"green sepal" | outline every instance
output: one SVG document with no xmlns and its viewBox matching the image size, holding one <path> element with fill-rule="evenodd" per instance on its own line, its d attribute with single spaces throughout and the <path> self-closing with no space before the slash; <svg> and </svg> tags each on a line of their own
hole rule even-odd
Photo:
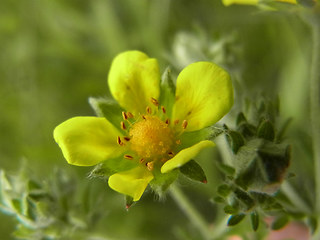
<svg viewBox="0 0 320 240">
<path fill-rule="evenodd" d="M 247 123 L 247 120 L 245 116 L 241 111 L 237 116 L 236 121 L 236 125 L 238 126 L 244 123 Z"/>
<path fill-rule="evenodd" d="M 207 183 L 207 179 L 205 174 L 202 168 L 196 161 L 192 160 L 191 160 L 185 164 L 181 167 L 179 168 L 181 173 L 190 179 L 196 181 L 204 183 Z"/>
<path fill-rule="evenodd" d="M 241 133 L 234 131 L 229 131 L 226 133 L 226 137 L 228 142 L 231 149 L 234 154 L 237 154 L 238 150 L 245 144 L 245 140 Z"/>
<path fill-rule="evenodd" d="M 268 120 L 263 120 L 260 124 L 257 130 L 257 136 L 266 140 L 273 141 L 275 138 L 275 130 L 273 124 Z"/>
<path fill-rule="evenodd" d="M 246 215 L 242 213 L 234 215 L 233 216 L 232 214 L 228 220 L 227 225 L 228 226 L 234 226 L 238 224 L 244 219 Z"/>
<path fill-rule="evenodd" d="M 201 141 L 209 139 L 211 136 L 212 130 L 209 128 L 203 128 L 203 129 L 195 131 L 189 132 L 184 132 L 180 137 L 181 143 L 175 151 L 178 152 L 183 149 L 190 147 L 200 142 Z"/>
<path fill-rule="evenodd" d="M 169 67 L 167 67 L 164 72 L 161 79 L 160 88 L 160 93 L 161 93 L 159 101 L 161 105 L 165 107 L 167 112 L 166 111 L 167 116 L 171 116 L 172 112 L 172 108 L 175 101 L 175 85 L 172 79 L 171 75 L 171 71 Z"/>
<path fill-rule="evenodd" d="M 281 216 L 277 218 L 276 219 L 272 224 L 271 227 L 272 230 L 278 230 L 282 228 L 289 222 L 289 218 L 288 215 L 285 215 Z"/>
<path fill-rule="evenodd" d="M 115 173 L 124 171 L 129 170 L 139 165 L 137 162 L 125 159 L 123 156 L 119 156 L 121 157 L 110 159 L 106 161 L 95 166 L 93 170 L 89 173 L 88 177 L 91 178 L 96 178 L 94 177 L 102 178 L 106 178 L 110 176 Z"/>
<path fill-rule="evenodd" d="M 123 121 L 122 114 L 123 110 L 115 100 L 110 98 L 98 98 L 90 97 L 88 101 L 90 105 L 93 109 L 98 117 L 104 117 L 118 129 L 122 131 L 121 127 L 120 122 Z"/>
<path fill-rule="evenodd" d="M 254 231 L 258 231 L 257 230 L 259 226 L 259 215 L 257 211 L 253 211 L 250 215 L 251 222 L 252 228 Z"/>
<path fill-rule="evenodd" d="M 129 209 L 135 202 L 131 196 L 126 195 L 125 198 L 125 204 L 126 210 L 130 210 Z"/>
<path fill-rule="evenodd" d="M 161 197 L 163 196 L 165 192 L 169 187 L 177 178 L 179 174 L 179 170 L 177 169 L 175 169 L 167 173 L 161 173 L 160 170 L 155 168 L 153 171 L 154 178 L 149 184 L 152 189 L 153 190 Z"/>
<path fill-rule="evenodd" d="M 318 223 L 317 218 L 313 217 L 309 217 L 307 220 L 308 225 L 310 228 L 312 234 L 316 231 L 318 227 Z"/>
</svg>

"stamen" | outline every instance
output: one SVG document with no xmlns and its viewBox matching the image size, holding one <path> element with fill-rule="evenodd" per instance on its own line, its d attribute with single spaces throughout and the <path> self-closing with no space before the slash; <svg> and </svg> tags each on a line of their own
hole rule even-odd
<svg viewBox="0 0 320 240">
<path fill-rule="evenodd" d="M 121 129 L 126 130 L 126 126 L 124 122 L 122 120 L 121 122 Z"/>
<path fill-rule="evenodd" d="M 124 156 L 125 159 L 132 160 L 133 158 L 133 156 L 126 154 Z"/>
<path fill-rule="evenodd" d="M 187 129 L 186 128 L 188 124 L 187 120 L 183 120 L 182 127 L 183 129 Z"/>
<path fill-rule="evenodd" d="M 121 141 L 121 140 L 120 136 L 117 137 L 117 143 L 121 146 L 125 144 Z"/>
<path fill-rule="evenodd" d="M 146 165 L 148 170 L 151 171 L 154 169 L 154 163 L 152 162 L 148 162 Z"/>
<path fill-rule="evenodd" d="M 126 113 L 128 118 L 134 118 L 134 115 L 130 112 L 128 112 Z"/>
<path fill-rule="evenodd" d="M 170 119 L 166 119 L 165 123 L 168 125 L 170 124 Z"/>
<path fill-rule="evenodd" d="M 146 118 L 143 114 L 142 117 L 145 121 L 146 119 Z"/>
<path fill-rule="evenodd" d="M 152 112 L 150 107 L 148 105 L 146 108 L 146 112 L 149 114 L 153 113 Z"/>
<path fill-rule="evenodd" d="M 130 137 L 124 137 L 125 142 L 126 141 L 130 141 Z"/>
<path fill-rule="evenodd" d="M 174 121 L 174 125 L 177 125 L 179 123 L 179 119 L 178 119 Z"/>
<path fill-rule="evenodd" d="M 128 118 L 127 114 L 124 112 L 122 112 L 122 116 L 124 120 L 127 120 Z"/>
<path fill-rule="evenodd" d="M 160 105 L 159 104 L 159 103 L 155 98 L 151 98 L 151 102 L 156 106 Z"/>
<path fill-rule="evenodd" d="M 168 156 L 172 158 L 173 156 L 174 158 L 174 154 L 171 150 L 169 153 L 168 151 Z"/>
<path fill-rule="evenodd" d="M 164 106 L 161 106 L 161 109 L 164 114 L 166 114 L 166 110 Z"/>
<path fill-rule="evenodd" d="M 181 144 L 181 140 L 179 138 L 177 141 L 176 139 L 176 144 L 179 145 Z"/>
</svg>

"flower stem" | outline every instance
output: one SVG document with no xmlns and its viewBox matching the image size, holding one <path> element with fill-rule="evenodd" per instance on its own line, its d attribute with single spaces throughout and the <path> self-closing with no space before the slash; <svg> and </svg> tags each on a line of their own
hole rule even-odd
<svg viewBox="0 0 320 240">
<path fill-rule="evenodd" d="M 305 21 L 308 23 L 311 28 L 312 38 L 312 57 L 311 62 L 310 85 L 310 112 L 311 128 L 312 144 L 314 165 L 315 185 L 315 212 L 318 217 L 318 225 L 320 221 L 320 23 L 319 6 L 318 9 L 314 9 L 314 11 L 307 15 L 303 16 Z M 318 226 L 316 233 L 313 235 L 312 239 L 319 239 L 320 235 L 320 230 Z"/>
<path fill-rule="evenodd" d="M 203 238 L 203 239 L 208 240 L 210 239 L 211 233 L 209 230 L 209 228 L 208 224 L 202 217 L 192 204 L 186 197 L 176 184 L 172 184 L 170 188 L 170 193 L 172 197 L 180 208 L 189 219 L 195 227 L 197 227 Z"/>
</svg>

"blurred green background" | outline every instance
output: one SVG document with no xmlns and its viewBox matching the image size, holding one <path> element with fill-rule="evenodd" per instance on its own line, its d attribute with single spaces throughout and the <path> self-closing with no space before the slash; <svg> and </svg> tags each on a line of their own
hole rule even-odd
<svg viewBox="0 0 320 240">
<path fill-rule="evenodd" d="M 217 0 L 94 0 L 90 1 L 72 0 L 67 1 L 57 0 L 1 0 L 0 12 L 0 167 L 9 172 L 14 172 L 20 167 L 24 158 L 32 177 L 44 180 L 57 168 L 64 168 L 67 173 L 76 178 L 80 189 L 84 185 L 88 185 L 100 200 L 98 208 L 105 213 L 102 221 L 92 230 L 114 239 L 186 239 L 193 227 L 169 196 L 165 201 L 154 201 L 156 197 L 150 192 L 135 206 L 126 213 L 122 196 L 110 190 L 105 182 L 86 178 L 90 168 L 81 168 L 68 165 L 62 155 L 52 136 L 53 128 L 63 121 L 74 116 L 85 116 L 94 114 L 88 103 L 88 97 L 93 96 L 97 97 L 108 95 L 107 77 L 110 64 L 115 55 L 124 50 L 136 49 L 146 52 L 149 56 L 158 58 L 162 72 L 170 64 L 175 75 L 189 63 L 199 60 L 207 60 L 216 62 L 228 70 L 233 77 L 236 95 L 235 105 L 232 111 L 224 121 L 233 124 L 235 114 L 241 110 L 245 98 L 260 99 L 262 94 L 271 98 L 279 95 L 281 104 L 281 117 L 282 121 L 289 117 L 294 118 L 288 133 L 288 140 L 293 146 L 293 158 L 290 170 L 299 174 L 292 182 L 294 186 L 308 189 L 313 184 L 313 180 L 309 178 L 312 168 L 309 134 L 307 123 L 309 118 L 308 101 L 308 74 L 310 62 L 310 32 L 304 23 L 292 12 L 263 12 L 251 6 L 234 6 L 226 8 Z M 214 198 L 217 182 L 221 181 L 212 161 L 219 156 L 217 150 L 205 153 L 197 158 L 205 170 L 209 183 L 205 186 L 195 183 L 182 188 L 208 220 L 212 222 L 218 217 L 219 208 L 207 200 Z M 9 239 L 15 227 L 15 221 L 12 217 L 0 214 L 0 231 L 1 239 Z M 306 196 L 308 202 L 312 197 Z"/>
</svg>

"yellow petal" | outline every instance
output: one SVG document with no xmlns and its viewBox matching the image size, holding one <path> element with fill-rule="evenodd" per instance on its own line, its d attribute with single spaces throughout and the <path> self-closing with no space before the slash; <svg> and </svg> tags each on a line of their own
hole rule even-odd
<svg viewBox="0 0 320 240">
<path fill-rule="evenodd" d="M 69 164 L 81 166 L 91 166 L 108 159 L 109 158 L 113 158 L 119 156 L 126 149 L 117 144 L 117 137 L 120 136 L 120 132 L 110 123 L 105 118 L 91 117 L 75 117 L 64 122 L 55 128 L 54 133 L 54 138 L 60 147 L 64 156 Z"/>
<path fill-rule="evenodd" d="M 175 156 L 171 159 L 169 160 L 162 166 L 161 171 L 162 173 L 166 173 L 176 168 L 180 167 L 189 161 L 197 155 L 202 149 L 215 146 L 215 145 L 212 141 L 206 140 L 204 140 L 188 148 L 182 150 Z"/>
<path fill-rule="evenodd" d="M 234 4 L 241 4 L 252 5 L 256 5 L 258 4 L 258 0 L 222 0 L 223 4 L 226 6 L 228 6 Z"/>
<path fill-rule="evenodd" d="M 188 124 L 186 131 L 195 131 L 211 125 L 215 123 L 223 117 L 231 108 L 233 104 L 233 89 L 229 74 L 224 70 L 215 64 L 208 62 L 196 62 L 186 67 L 179 75 L 177 79 L 176 97 L 176 101 L 173 107 L 172 120 L 180 119 L 180 121 L 187 120 Z"/>
<path fill-rule="evenodd" d="M 109 177 L 108 185 L 114 190 L 121 193 L 132 197 L 134 201 L 138 201 L 141 197 L 146 188 L 150 181 L 154 178 L 151 172 L 146 169 L 146 168 L 142 166 L 137 167 L 130 170 L 114 174 Z"/>
<path fill-rule="evenodd" d="M 150 58 L 144 53 L 137 51 L 128 51 L 118 55 L 113 61 L 109 72 L 108 81 L 110 90 L 113 96 L 123 108 L 136 114 L 139 113 L 144 113 L 147 106 L 152 105 L 150 100 L 153 98 L 158 99 L 159 97 L 160 74 L 158 64 L 156 59 Z"/>
</svg>

